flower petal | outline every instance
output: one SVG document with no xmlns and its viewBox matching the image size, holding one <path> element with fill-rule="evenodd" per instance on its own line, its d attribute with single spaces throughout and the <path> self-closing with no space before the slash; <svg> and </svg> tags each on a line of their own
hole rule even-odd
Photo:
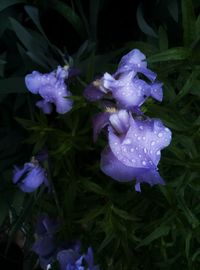
<svg viewBox="0 0 200 270">
<path fill-rule="evenodd" d="M 45 101 L 45 100 L 41 100 L 37 102 L 36 105 L 38 107 L 43 110 L 44 113 L 46 114 L 50 114 L 51 113 L 53 108 L 52 107 L 51 103 Z"/>
</svg>

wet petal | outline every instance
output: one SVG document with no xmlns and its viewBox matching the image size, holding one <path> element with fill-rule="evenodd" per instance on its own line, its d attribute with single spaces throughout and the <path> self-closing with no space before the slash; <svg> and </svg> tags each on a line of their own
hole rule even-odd
<svg viewBox="0 0 200 270">
<path fill-rule="evenodd" d="M 109 144 L 114 155 L 127 166 L 134 166 L 138 167 L 151 168 L 156 167 L 160 159 L 160 150 L 168 146 L 171 140 L 171 133 L 169 129 L 164 127 L 161 121 L 157 119 L 148 119 L 144 121 L 140 120 L 135 120 L 131 117 L 130 127 L 123 139 L 115 134 L 112 128 L 109 128 Z"/>
<path fill-rule="evenodd" d="M 151 96 L 155 99 L 161 102 L 163 98 L 163 92 L 162 85 L 164 84 L 160 83 L 153 83 L 151 86 Z"/>
<path fill-rule="evenodd" d="M 114 129 L 115 129 L 117 133 L 121 134 L 125 134 L 129 128 L 130 126 L 130 121 L 129 123 L 130 118 L 129 113 L 125 110 L 121 110 L 117 113 L 114 113 L 110 115 L 109 119 L 110 123 Z"/>
<path fill-rule="evenodd" d="M 137 175 L 142 173 L 144 170 L 141 168 L 132 167 L 124 165 L 118 158 L 114 155 L 109 147 L 106 147 L 103 151 L 101 155 L 101 162 L 100 166 L 102 171 L 107 175 L 116 180 L 122 182 L 126 182 L 134 180 Z"/>
</svg>

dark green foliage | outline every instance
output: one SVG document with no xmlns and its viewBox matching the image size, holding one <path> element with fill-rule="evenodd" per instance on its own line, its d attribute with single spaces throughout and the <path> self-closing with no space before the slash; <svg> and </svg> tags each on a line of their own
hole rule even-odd
<svg viewBox="0 0 200 270">
<path fill-rule="evenodd" d="M 80 239 L 85 251 L 89 245 L 93 247 L 96 261 L 103 270 L 176 269 L 184 269 L 198 270 L 200 263 L 200 108 L 200 1 L 185 0 L 179 1 L 154 1 L 150 16 L 146 11 L 149 4 L 140 4 L 137 11 L 138 24 L 142 32 L 139 41 L 129 40 L 119 48 L 115 43 L 111 51 L 102 50 L 98 38 L 98 14 L 102 15 L 107 1 L 88 1 L 85 7 L 82 0 L 66 1 L 57 0 L 29 1 L 0 1 L 0 139 L 0 182 L 0 221 L 1 231 L 8 234 L 10 244 L 19 229 L 26 235 L 25 253 L 29 254 L 25 262 L 26 269 L 32 269 L 36 259 L 30 254 L 29 249 L 34 240 L 33 233 L 38 212 L 46 212 L 54 216 L 59 215 L 63 222 L 61 231 L 57 237 L 69 240 Z M 133 183 L 118 183 L 102 173 L 99 168 L 100 153 L 105 144 L 103 135 L 95 145 L 92 141 L 92 116 L 100 110 L 96 105 L 87 103 L 82 96 L 84 86 L 97 75 L 105 71 L 113 72 L 121 56 L 133 48 L 137 48 L 147 54 L 149 66 L 158 73 L 158 79 L 164 83 L 164 101 L 160 104 L 151 100 L 142 108 L 150 117 L 158 117 L 172 130 L 173 138 L 171 145 L 163 151 L 160 166 L 160 173 L 166 181 L 166 185 L 152 187 L 142 184 L 142 192 L 136 194 Z M 74 104 L 73 110 L 64 115 L 44 115 L 34 105 L 37 98 L 26 90 L 24 82 L 24 75 L 33 71 L 48 72 L 55 68 L 58 64 L 63 65 L 67 63 L 81 69 L 81 75 L 70 83 L 70 90 L 73 94 Z M 13 164 L 21 165 L 43 149 L 47 149 L 49 154 L 49 162 L 45 164 L 49 178 L 53 185 L 53 192 L 49 193 L 43 188 L 32 194 L 24 194 L 11 183 Z M 64 31 L 65 26 L 74 30 L 73 34 L 67 37 L 68 43 L 59 49 L 44 30 L 45 18 L 42 13 L 46 10 L 53 10 L 55 17 L 64 16 L 63 35 L 69 35 Z M 69 54 L 68 45 L 74 39 L 80 40 L 80 47 Z"/>
</svg>

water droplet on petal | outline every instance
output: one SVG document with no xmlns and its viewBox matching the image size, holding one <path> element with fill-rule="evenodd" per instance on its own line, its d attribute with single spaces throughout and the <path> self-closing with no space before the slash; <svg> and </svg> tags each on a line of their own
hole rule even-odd
<svg viewBox="0 0 200 270">
<path fill-rule="evenodd" d="M 147 149 L 145 147 L 144 149 L 144 153 L 147 153 Z"/>
<path fill-rule="evenodd" d="M 145 140 L 147 138 L 143 136 L 142 139 Z"/>
<path fill-rule="evenodd" d="M 131 148 L 130 151 L 133 152 L 134 152 L 134 148 Z"/>
<path fill-rule="evenodd" d="M 143 157 L 141 156 L 143 155 L 139 155 L 139 158 Z"/>
<path fill-rule="evenodd" d="M 155 141 L 152 141 L 151 144 L 152 146 L 155 145 Z"/>
<path fill-rule="evenodd" d="M 160 138 L 164 135 L 161 133 L 162 132 L 158 133 L 158 137 Z"/>
<path fill-rule="evenodd" d="M 141 137 L 137 136 L 139 137 L 136 139 L 141 140 Z"/>
<path fill-rule="evenodd" d="M 145 165 L 146 165 L 146 161 L 142 161 L 142 164 Z"/>
<path fill-rule="evenodd" d="M 127 138 L 128 139 L 125 139 L 123 143 L 126 144 L 131 144 L 131 139 Z"/>
<path fill-rule="evenodd" d="M 141 126 L 143 125 L 139 126 L 139 129 L 143 130 L 143 126 Z"/>
<path fill-rule="evenodd" d="M 158 151 L 157 150 L 156 155 L 160 155 L 160 151 Z"/>
<path fill-rule="evenodd" d="M 131 159 L 131 160 L 134 164 L 136 162 L 135 159 Z"/>
</svg>

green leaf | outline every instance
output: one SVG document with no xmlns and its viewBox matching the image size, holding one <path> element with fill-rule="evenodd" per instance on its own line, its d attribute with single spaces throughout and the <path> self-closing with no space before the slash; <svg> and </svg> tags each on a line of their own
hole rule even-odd
<svg viewBox="0 0 200 270">
<path fill-rule="evenodd" d="M 170 14 L 175 21 L 178 22 L 178 5 L 177 0 L 171 0 L 168 5 L 168 9 Z"/>
<path fill-rule="evenodd" d="M 91 33 L 93 38 L 96 39 L 97 31 L 97 26 L 98 16 L 100 4 L 100 0 L 90 0 L 90 17 Z"/>
<path fill-rule="evenodd" d="M 84 30 L 83 24 L 78 14 L 68 5 L 59 0 L 50 0 L 49 3 L 50 7 L 54 9 L 59 13 L 65 18 L 68 20 L 68 21 L 74 28 L 81 37 L 84 37 L 85 33 L 85 28 Z"/>
<path fill-rule="evenodd" d="M 163 27 L 161 26 L 160 25 L 158 33 L 159 37 L 159 47 L 161 51 L 164 51 L 168 49 L 168 38 L 167 33 Z"/>
<path fill-rule="evenodd" d="M 148 245 L 153 241 L 161 237 L 166 236 L 169 234 L 170 228 L 169 226 L 163 225 L 153 231 L 152 233 L 143 240 L 140 243 L 137 247 L 138 248 L 142 246 L 144 246 Z"/>
<path fill-rule="evenodd" d="M 194 9 L 193 5 L 192 0 L 182 0 L 182 5 L 181 3 L 182 9 L 182 17 L 183 33 L 183 37 L 184 45 L 189 46 L 190 46 L 193 41 L 194 41 L 195 33 L 195 20 Z"/>
<path fill-rule="evenodd" d="M 24 81 L 24 78 L 17 78 L 19 77 L 11 78 L 13 77 L 6 79 L 0 79 L 0 94 L 4 94 L 17 93 L 25 93 L 27 92 Z"/>
<path fill-rule="evenodd" d="M 172 48 L 167 50 L 160 53 L 155 54 L 149 57 L 148 60 L 149 63 L 153 63 L 167 61 L 184 60 L 188 58 L 190 54 L 190 50 L 183 47 L 175 47 L 177 48 Z"/>
<path fill-rule="evenodd" d="M 107 195 L 107 191 L 106 193 L 105 190 L 101 187 L 95 183 L 87 180 L 85 180 L 84 179 L 83 184 L 86 188 L 87 190 L 91 191 L 100 195 L 104 195 L 103 196 Z"/>
<path fill-rule="evenodd" d="M 147 22 L 146 22 L 144 18 L 142 9 L 142 5 L 140 4 L 138 7 L 136 16 L 138 24 L 142 32 L 149 36 L 151 36 L 155 38 L 157 38 L 157 34 L 156 33 L 153 29 L 153 28 L 149 26 Z"/>
<path fill-rule="evenodd" d="M 0 12 L 5 9 L 9 7 L 10 6 L 17 4 L 26 3 L 26 1 L 24 0 L 1 0 L 0 5 Z"/>
<path fill-rule="evenodd" d="M 43 30 L 41 25 L 39 19 L 38 9 L 34 7 L 30 6 L 25 6 L 25 9 L 27 13 L 30 17 L 41 33 L 48 41 L 48 39 L 46 35 Z"/>
</svg>

